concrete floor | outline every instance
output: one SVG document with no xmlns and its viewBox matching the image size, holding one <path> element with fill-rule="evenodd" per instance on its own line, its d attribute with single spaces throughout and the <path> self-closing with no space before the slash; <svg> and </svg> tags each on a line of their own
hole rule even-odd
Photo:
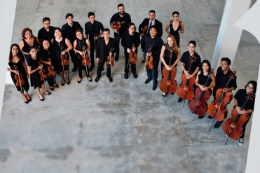
<svg viewBox="0 0 260 173">
<path fill-rule="evenodd" d="M 70 73 L 71 84 L 54 90 L 51 96 L 44 96 L 46 100 L 41 103 L 34 88 L 29 89 L 33 100 L 28 105 L 24 104 L 22 98 L 13 85 L 6 85 L 0 127 L 0 169 L 2 173 L 63 173 L 104 172 L 108 173 L 127 172 L 197 173 L 243 173 L 245 169 L 251 126 L 251 120 L 247 127 L 244 146 L 239 147 L 236 141 L 230 140 L 228 145 L 224 145 L 226 138 L 221 128 L 215 129 L 208 133 L 212 121 L 206 118 L 192 121 L 193 117 L 186 104 L 177 102 L 177 95 L 169 96 L 168 100 L 161 98 L 161 90 L 152 91 L 152 84 L 144 85 L 147 76 L 143 76 L 143 64 L 138 63 L 137 68 L 139 77 L 135 80 L 130 73 L 128 81 L 123 78 L 124 60 L 122 52 L 120 58 L 112 70 L 113 83 L 108 82 L 104 72 L 98 83 L 88 81 L 84 77 L 81 84 L 77 84 L 78 73 Z M 187 50 L 186 44 L 192 39 L 196 40 L 198 44 L 196 51 L 201 55 L 202 59 L 211 59 L 213 53 L 225 2 L 224 0 L 196 0 L 196 2 L 187 0 L 163 1 L 158 2 L 153 0 L 135 1 L 91 1 L 86 2 L 82 0 L 72 1 L 34 0 L 19 0 L 17 6 L 12 42 L 19 43 L 21 39 L 21 32 L 23 28 L 29 26 L 36 35 L 41 26 L 42 17 L 49 16 L 53 26 L 61 26 L 65 21 L 64 17 L 67 12 L 74 13 L 74 21 L 79 21 L 82 27 L 87 20 L 87 13 L 93 10 L 96 14 L 96 19 L 102 22 L 105 27 L 109 27 L 109 19 L 117 10 L 116 6 L 120 2 L 124 3 L 127 12 L 131 14 L 132 19 L 138 26 L 151 8 L 157 11 L 157 19 L 161 21 L 164 27 L 171 18 L 171 12 L 177 9 L 180 13 L 180 19 L 185 23 L 185 33 L 181 35 L 181 53 Z M 238 88 L 243 88 L 247 81 L 251 79 L 257 80 L 259 60 L 258 56 L 260 52 L 258 42 L 251 34 L 244 31 L 241 40 L 233 68 L 238 74 Z M 181 70 L 179 64 L 177 79 L 179 84 Z M 96 69 L 91 72 L 92 79 L 96 77 Z M 165 41 L 166 35 L 164 31 L 163 40 Z M 233 103 L 228 107 L 231 111 Z M 139 63 L 142 57 L 139 53 Z M 58 76 L 56 81 L 61 82 Z"/>
</svg>

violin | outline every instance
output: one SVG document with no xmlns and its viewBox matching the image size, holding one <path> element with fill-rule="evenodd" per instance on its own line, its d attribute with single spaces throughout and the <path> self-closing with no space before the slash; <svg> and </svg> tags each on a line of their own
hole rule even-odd
<svg viewBox="0 0 260 173">
<path fill-rule="evenodd" d="M 63 45 L 60 45 L 61 51 L 60 57 L 61 59 L 61 64 L 63 68 L 63 72 L 65 72 L 64 68 L 65 70 L 65 67 L 68 67 L 70 62 L 69 59 L 68 55 L 65 53 L 64 55 L 62 54 L 64 46 L 63 48 Z"/>
<path fill-rule="evenodd" d="M 132 51 L 131 49 L 131 53 L 130 51 L 129 56 L 128 63 L 131 64 L 137 64 L 137 53 Z M 133 50 L 134 45 L 135 46 L 133 43 L 132 48 Z"/>
<path fill-rule="evenodd" d="M 152 45 L 150 45 L 150 49 L 149 47 L 146 57 L 146 61 L 145 64 L 146 68 L 151 69 L 155 68 L 154 67 L 153 60 L 154 59 L 153 55 L 149 56 L 150 53 L 152 49 Z"/>
<path fill-rule="evenodd" d="M 196 90 L 196 97 L 190 101 L 189 106 L 190 111 L 195 114 L 201 116 L 205 116 L 205 115 L 207 111 L 208 106 L 207 102 L 209 99 L 211 95 L 212 91 L 211 89 L 205 90 L 207 91 L 202 91 L 200 87 L 199 86 Z M 209 83 L 209 79 L 212 77 L 213 73 L 212 71 L 210 72 L 209 73 L 206 82 L 204 85 L 205 88 Z"/>
<path fill-rule="evenodd" d="M 56 74 L 54 68 L 55 67 L 51 64 L 49 66 L 48 64 L 47 71 L 48 71 L 47 76 L 50 77 L 54 77 Z M 48 58 L 48 61 L 51 63 L 51 58 Z"/>
<path fill-rule="evenodd" d="M 227 104 L 229 104 L 233 98 L 233 94 L 230 92 L 225 92 L 223 88 L 221 88 L 217 90 L 216 95 L 216 100 L 210 103 L 208 109 L 209 115 L 215 119 L 215 120 L 219 122 L 223 121 L 226 117 L 228 113 L 227 106 Z M 227 83 L 225 86 L 225 88 L 228 88 L 228 86 L 231 81 L 231 80 L 236 78 L 236 71 L 232 72 L 234 73 L 230 73 L 228 82 Z"/>
<path fill-rule="evenodd" d="M 114 67 L 114 59 L 113 52 L 113 48 L 111 48 L 108 56 L 107 57 L 107 63 L 105 64 L 112 66 L 110 67 Z"/>
<path fill-rule="evenodd" d="M 141 33 L 145 33 L 147 31 L 148 27 L 148 25 L 146 25 L 141 28 Z"/>
<path fill-rule="evenodd" d="M 16 84 L 14 84 L 18 87 L 20 87 L 22 92 L 23 92 L 23 88 L 22 87 L 25 83 L 25 81 L 22 77 L 22 73 L 20 73 L 17 66 L 15 64 L 14 66 L 15 70 L 19 73 L 17 75 L 16 73 L 14 77 L 16 81 Z"/>
<path fill-rule="evenodd" d="M 175 78 L 177 74 L 177 72 L 175 66 L 172 70 L 168 71 L 164 65 L 164 67 L 162 72 L 163 74 L 163 78 L 161 79 L 160 86 L 161 91 L 167 94 L 168 93 L 175 93 L 175 92 L 177 88 L 177 83 L 175 79 Z M 173 51 L 171 48 L 167 47 L 167 49 L 171 49 L 169 50 L 170 52 L 169 65 L 171 64 Z"/>
<path fill-rule="evenodd" d="M 83 52 L 82 59 L 82 65 L 85 66 L 86 66 L 90 64 L 89 57 L 87 53 L 86 51 L 85 53 L 86 48 L 85 44 L 82 48 Z"/>
<path fill-rule="evenodd" d="M 122 22 L 118 21 L 113 23 L 113 28 L 116 29 L 120 29 L 122 24 L 126 23 L 125 22 L 125 21 Z"/>
<path fill-rule="evenodd" d="M 193 77 L 189 79 L 187 79 L 185 73 L 183 73 L 181 77 L 182 81 L 182 82 L 179 86 L 177 90 L 177 93 L 179 97 L 185 100 L 192 100 L 194 96 L 193 90 L 193 86 L 195 82 L 195 77 Z M 193 54 L 193 56 L 189 57 L 190 64 L 188 73 L 191 74 L 192 74 L 191 69 L 192 63 L 195 62 L 196 62 L 196 58 Z"/>
<path fill-rule="evenodd" d="M 44 70 L 42 66 L 40 71 L 39 69 L 40 79 L 40 81 L 44 81 L 44 78 L 46 80 L 47 79 L 47 75 L 44 74 L 46 74 L 46 70 L 45 69 Z M 39 64 L 40 65 L 41 65 L 40 61 Z"/>
<path fill-rule="evenodd" d="M 226 145 L 229 138 L 236 140 L 240 138 L 243 134 L 244 128 L 243 130 L 243 125 L 247 122 L 249 118 L 249 114 L 239 114 L 236 109 L 237 108 L 234 108 L 231 113 L 231 118 L 228 119 L 223 123 L 222 128 L 224 132 L 228 137 L 226 142 L 225 145 Z M 242 111 L 246 105 L 249 100 L 253 100 L 255 96 L 254 94 L 250 94 L 246 96 L 246 100 L 240 110 Z"/>
</svg>

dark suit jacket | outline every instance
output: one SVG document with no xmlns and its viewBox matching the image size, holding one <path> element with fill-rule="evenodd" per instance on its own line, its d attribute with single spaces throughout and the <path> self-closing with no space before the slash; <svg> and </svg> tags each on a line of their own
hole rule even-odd
<svg viewBox="0 0 260 173">
<path fill-rule="evenodd" d="M 155 27 L 157 31 L 157 35 L 160 37 L 162 37 L 163 33 L 163 28 L 161 27 L 163 27 L 161 22 L 155 19 Z M 141 33 L 141 28 L 145 26 L 146 24 L 149 28 L 148 24 L 149 26 L 149 18 L 145 18 L 141 24 L 139 26 L 139 33 Z M 148 32 L 149 34 L 150 29 L 150 27 Z"/>
<path fill-rule="evenodd" d="M 107 46 L 105 43 L 104 38 L 105 37 L 100 37 L 100 39 L 99 37 L 97 41 L 96 52 L 96 58 L 100 58 L 100 60 L 102 60 L 106 59 L 109 54 L 110 50 L 110 48 L 113 48 L 113 53 L 114 53 L 118 50 L 118 46 L 116 41 L 115 40 L 115 39 L 110 37 L 110 39 Z"/>
</svg>

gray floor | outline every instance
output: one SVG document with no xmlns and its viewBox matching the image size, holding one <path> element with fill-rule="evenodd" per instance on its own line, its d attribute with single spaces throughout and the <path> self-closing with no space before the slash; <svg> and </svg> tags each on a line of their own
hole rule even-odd
<svg viewBox="0 0 260 173">
<path fill-rule="evenodd" d="M 33 100 L 28 105 L 24 104 L 22 98 L 13 85 L 6 85 L 0 127 L 0 170 L 4 173 L 54 173 L 67 172 L 71 173 L 100 172 L 112 173 L 121 172 L 136 172 L 211 173 L 243 173 L 245 168 L 251 125 L 251 120 L 247 127 L 244 146 L 239 147 L 236 141 L 230 140 L 227 146 L 223 145 L 226 138 L 221 128 L 215 129 L 208 133 L 212 121 L 206 118 L 201 120 L 197 118 L 192 122 L 193 116 L 188 109 L 187 104 L 177 103 L 177 95 L 169 96 L 168 100 L 161 98 L 161 90 L 152 91 L 152 84 L 144 85 L 146 77 L 143 73 L 143 64 L 138 63 L 138 79 L 134 79 L 131 73 L 128 81 L 123 78 L 123 68 L 124 60 L 121 52 L 120 59 L 112 70 L 113 83 L 108 82 L 104 72 L 100 81 L 90 83 L 84 77 L 81 85 L 77 83 L 77 73 L 70 73 L 71 84 L 55 90 L 51 96 L 44 96 L 46 100 L 41 102 L 33 88 L 29 89 Z M 163 22 L 164 27 L 171 18 L 172 11 L 177 9 L 180 13 L 180 19 L 185 23 L 185 33 L 181 35 L 181 53 L 187 50 L 186 43 L 193 38 L 198 42 L 197 51 L 203 59 L 211 59 L 217 36 L 225 1 L 221 0 L 200 0 L 192 1 L 188 0 L 162 1 L 158 2 L 153 0 L 136 1 L 94 1 L 86 2 L 82 0 L 73 1 L 34 0 L 36 1 L 20 0 L 17 5 L 13 37 L 12 42 L 20 43 L 21 37 L 21 30 L 25 27 L 30 26 L 35 34 L 42 27 L 41 20 L 44 16 L 49 16 L 53 26 L 61 26 L 65 21 L 64 17 L 67 12 L 74 13 L 74 19 L 83 26 L 87 20 L 86 16 L 89 11 L 94 11 L 98 20 L 108 27 L 110 18 L 116 11 L 116 5 L 121 2 L 125 4 L 126 11 L 131 14 L 132 20 L 139 25 L 150 9 L 155 9 L 157 13 L 157 19 Z M 259 45 L 256 39 L 249 33 L 243 32 L 233 69 L 238 71 L 238 88 L 243 88 L 249 79 L 257 80 L 259 57 Z M 178 66 L 177 80 L 180 84 L 180 66 Z M 96 70 L 90 73 L 94 79 Z M 162 36 L 165 42 L 166 33 Z M 232 105 L 228 105 L 230 111 Z M 139 53 L 139 63 L 141 58 Z"/>
</svg>

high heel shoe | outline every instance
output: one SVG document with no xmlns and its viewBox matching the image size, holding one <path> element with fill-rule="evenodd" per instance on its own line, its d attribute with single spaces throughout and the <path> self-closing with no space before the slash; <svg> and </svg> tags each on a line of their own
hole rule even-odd
<svg viewBox="0 0 260 173">
<path fill-rule="evenodd" d="M 44 101 L 44 98 L 42 98 L 42 99 L 38 96 L 41 101 Z"/>
<path fill-rule="evenodd" d="M 45 93 L 44 91 L 44 94 L 49 95 L 51 95 L 51 92 Z"/>
<path fill-rule="evenodd" d="M 70 80 L 68 78 L 68 82 L 65 82 L 69 85 L 70 84 Z"/>
<path fill-rule="evenodd" d="M 63 84 L 61 80 L 61 86 L 64 86 L 65 82 L 64 80 Z"/>
<path fill-rule="evenodd" d="M 92 78 L 88 77 L 87 78 L 89 82 L 92 82 Z M 90 78 L 90 79 L 89 80 L 89 78 Z"/>
</svg>

